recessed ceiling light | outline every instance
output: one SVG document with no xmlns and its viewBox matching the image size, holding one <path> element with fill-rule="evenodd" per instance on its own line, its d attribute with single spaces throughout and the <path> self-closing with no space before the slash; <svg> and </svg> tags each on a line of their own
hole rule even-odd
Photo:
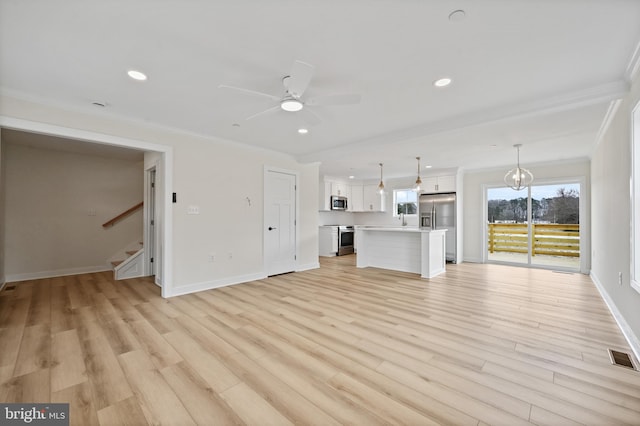
<svg viewBox="0 0 640 426">
<path fill-rule="evenodd" d="M 355 176 L 354 175 L 350 175 L 349 178 L 350 179 L 355 179 Z"/>
<path fill-rule="evenodd" d="M 308 133 L 308 129 L 304 128 L 300 128 L 299 130 L 298 128 L 298 133 L 301 134 L 306 134 Z"/>
<path fill-rule="evenodd" d="M 451 84 L 452 80 L 451 78 L 446 77 L 444 78 L 439 79 L 433 82 L 434 86 L 439 87 L 445 87 Z"/>
<path fill-rule="evenodd" d="M 425 168 L 428 169 L 434 167 L 431 165 L 425 165 Z"/>
<path fill-rule="evenodd" d="M 139 81 L 143 81 L 147 79 L 147 76 L 143 73 L 139 71 L 135 70 L 129 70 L 127 73 L 131 78 Z"/>
</svg>

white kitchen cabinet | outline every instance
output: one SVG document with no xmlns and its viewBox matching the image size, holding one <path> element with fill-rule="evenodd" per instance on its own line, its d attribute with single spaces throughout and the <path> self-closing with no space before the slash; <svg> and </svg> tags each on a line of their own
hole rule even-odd
<svg viewBox="0 0 640 426">
<path fill-rule="evenodd" d="M 368 212 L 385 212 L 385 202 L 386 198 L 384 194 L 382 196 L 379 192 L 377 184 L 372 184 L 368 185 L 363 185 L 363 197 L 364 207 L 363 211 Z"/>
<path fill-rule="evenodd" d="M 348 201 L 348 210 L 354 212 L 360 212 L 364 211 L 364 202 L 363 185 L 351 185 L 350 191 L 351 195 Z"/>
<path fill-rule="evenodd" d="M 331 195 L 347 197 L 349 196 L 348 191 L 349 193 L 349 185 L 346 184 L 341 182 L 331 182 Z"/>
<path fill-rule="evenodd" d="M 423 187 L 422 192 L 427 193 L 450 192 L 456 192 L 456 177 L 452 175 L 451 176 L 447 176 L 425 177 L 423 180 Z"/>
<path fill-rule="evenodd" d="M 319 211 L 327 211 L 331 210 L 330 206 L 331 188 L 331 182 L 327 181 L 321 181 L 319 185 Z"/>
<path fill-rule="evenodd" d="M 319 255 L 326 257 L 336 256 L 338 251 L 338 226 L 319 226 Z"/>
</svg>

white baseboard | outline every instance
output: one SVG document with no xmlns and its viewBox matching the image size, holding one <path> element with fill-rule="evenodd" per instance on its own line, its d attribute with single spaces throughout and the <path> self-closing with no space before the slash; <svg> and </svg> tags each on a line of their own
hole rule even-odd
<svg viewBox="0 0 640 426">
<path fill-rule="evenodd" d="M 105 265 L 100 265 L 98 266 L 94 266 L 75 268 L 62 269 L 58 270 L 43 271 L 31 273 L 13 274 L 6 275 L 6 282 L 16 282 L 30 280 L 50 278 L 56 277 L 100 272 L 109 271 L 113 269 Z"/>
<path fill-rule="evenodd" d="M 226 278 L 222 279 L 191 284 L 185 286 L 173 287 L 171 294 L 167 295 L 167 297 L 171 297 L 189 294 L 197 292 L 234 285 L 267 278 L 266 274 L 262 273 L 257 273 L 255 274 L 251 274 Z"/>
<path fill-rule="evenodd" d="M 482 258 L 478 258 L 464 257 L 463 260 L 463 262 L 476 263 L 483 263 L 483 262 Z"/>
<path fill-rule="evenodd" d="M 298 265 L 296 269 L 296 272 L 300 272 L 309 270 L 321 268 L 319 262 L 313 262 L 306 264 Z"/>
<path fill-rule="evenodd" d="M 640 361 L 640 340 L 620 313 L 615 304 L 596 275 L 591 270 L 590 276 L 595 285 L 618 325 L 635 355 L 636 359 Z"/>
</svg>

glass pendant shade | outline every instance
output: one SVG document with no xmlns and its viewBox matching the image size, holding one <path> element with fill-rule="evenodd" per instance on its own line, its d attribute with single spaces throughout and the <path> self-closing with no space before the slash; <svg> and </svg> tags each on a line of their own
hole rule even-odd
<svg viewBox="0 0 640 426">
<path fill-rule="evenodd" d="M 417 163 L 417 178 L 414 185 L 413 190 L 417 192 L 419 192 L 421 189 L 422 181 L 420 175 L 420 157 L 416 157 Z"/>
<path fill-rule="evenodd" d="M 383 181 L 383 163 L 379 163 L 380 169 L 380 181 L 378 186 L 378 190 L 381 195 L 384 194 L 385 187 Z"/>
<path fill-rule="evenodd" d="M 521 144 L 517 144 L 513 146 L 517 148 L 517 164 L 516 168 L 509 170 L 504 177 L 504 181 L 506 185 L 513 189 L 518 191 L 523 189 L 529 186 L 533 182 L 534 178 L 531 172 L 524 168 L 520 167 L 519 160 L 519 151 Z"/>
</svg>

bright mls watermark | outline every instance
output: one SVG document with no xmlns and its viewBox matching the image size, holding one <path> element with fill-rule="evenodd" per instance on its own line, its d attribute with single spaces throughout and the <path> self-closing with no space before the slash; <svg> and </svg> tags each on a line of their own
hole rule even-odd
<svg viewBox="0 0 640 426">
<path fill-rule="evenodd" d="M 69 403 L 34 403 L 30 404 L 18 403 L 0 403 L 0 426 L 28 425 L 47 426 L 69 426 Z"/>
</svg>

